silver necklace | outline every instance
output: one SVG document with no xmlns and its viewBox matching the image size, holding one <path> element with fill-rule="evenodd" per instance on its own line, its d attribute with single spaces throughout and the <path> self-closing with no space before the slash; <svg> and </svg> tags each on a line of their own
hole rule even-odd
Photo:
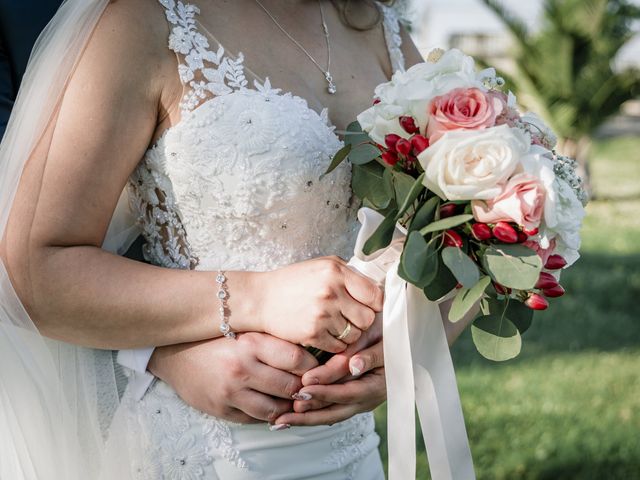
<svg viewBox="0 0 640 480">
<path fill-rule="evenodd" d="M 329 33 L 322 6 L 321 0 L 318 0 L 321 16 L 322 23 L 327 49 L 327 65 L 325 70 L 320 65 L 297 40 L 284 29 L 276 19 L 259 0 L 255 0 L 258 5 L 262 8 L 280 30 L 305 54 L 322 73 L 327 83 L 327 93 L 334 94 L 338 91 L 330 72 L 331 60 L 331 53 L 329 37 Z"/>
</svg>

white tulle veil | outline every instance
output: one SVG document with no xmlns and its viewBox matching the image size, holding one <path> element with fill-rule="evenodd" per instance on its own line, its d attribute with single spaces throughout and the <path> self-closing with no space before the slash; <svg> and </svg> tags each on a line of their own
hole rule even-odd
<svg viewBox="0 0 640 480">
<path fill-rule="evenodd" d="M 0 260 L 0 480 L 26 480 L 125 479 L 133 477 L 133 446 L 126 443 L 125 419 L 116 414 L 123 385 L 116 373 L 112 352 L 83 348 L 44 338 L 29 317 L 12 287 L 5 265 Z M 33 51 L 5 136 L 0 146 L 0 240 L 4 235 L 12 203 L 25 165 L 36 145 L 46 142 L 45 133 L 50 122 L 55 121 L 56 112 L 68 81 L 85 47 L 109 0 L 67 0 L 40 36 Z M 104 248 L 119 253 L 126 249 L 136 235 L 123 195 L 110 225 Z M 107 456 L 118 461 L 106 461 Z"/>
</svg>

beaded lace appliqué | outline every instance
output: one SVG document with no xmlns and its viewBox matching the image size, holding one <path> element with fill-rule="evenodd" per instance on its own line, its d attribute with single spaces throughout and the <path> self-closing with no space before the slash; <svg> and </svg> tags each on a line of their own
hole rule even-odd
<svg viewBox="0 0 640 480">
<path fill-rule="evenodd" d="M 331 443 L 333 450 L 332 454 L 324 462 L 332 464 L 344 469 L 345 480 L 352 480 L 361 462 L 370 452 L 370 445 L 365 445 L 370 437 L 376 437 L 374 441 L 377 445 L 377 437 L 374 432 L 374 419 L 372 413 L 356 415 L 343 423 L 348 425 L 348 429 L 343 433 L 337 436 Z"/>
<path fill-rule="evenodd" d="M 241 54 L 234 60 L 225 55 L 224 48 L 220 45 L 216 52 L 209 50 L 209 40 L 197 30 L 195 15 L 199 13 L 198 7 L 178 1 L 170 0 L 158 0 L 165 8 L 167 20 L 173 26 L 169 39 L 169 48 L 178 54 L 184 56 L 184 63 L 179 63 L 179 73 L 181 81 L 190 87 L 190 91 L 185 94 L 180 105 L 183 111 L 190 111 L 194 109 L 204 100 L 213 96 L 225 95 L 236 89 L 246 87 L 247 83 L 244 73 L 243 64 L 244 58 Z"/>
<path fill-rule="evenodd" d="M 402 41 L 400 33 L 400 26 L 397 12 L 394 8 L 384 5 L 380 5 L 383 11 L 383 27 L 385 36 L 385 40 L 389 51 L 393 72 L 398 70 L 403 71 L 405 70 L 405 61 L 403 53 L 401 49 Z"/>
</svg>

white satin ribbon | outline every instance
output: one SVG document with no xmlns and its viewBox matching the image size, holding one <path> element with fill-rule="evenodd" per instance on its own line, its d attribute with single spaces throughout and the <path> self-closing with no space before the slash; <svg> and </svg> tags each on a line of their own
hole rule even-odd
<svg viewBox="0 0 640 480">
<path fill-rule="evenodd" d="M 349 261 L 349 265 L 384 287 L 385 299 L 382 313 L 387 396 L 387 417 L 389 464 L 389 480 L 408 480 L 416 477 L 415 410 L 417 406 L 431 473 L 433 480 L 472 480 L 475 476 L 453 366 L 438 304 L 427 299 L 421 290 L 401 279 L 397 273 L 406 231 L 397 224 L 391 245 L 368 256 L 361 251 L 365 243 L 385 217 L 369 208 L 361 208 L 357 214 L 361 227 L 357 238 L 354 257 Z"/>
</svg>

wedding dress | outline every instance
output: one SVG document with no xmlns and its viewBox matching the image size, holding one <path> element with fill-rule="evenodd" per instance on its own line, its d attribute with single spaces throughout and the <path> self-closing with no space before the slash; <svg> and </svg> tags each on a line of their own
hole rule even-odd
<svg viewBox="0 0 640 480">
<path fill-rule="evenodd" d="M 147 153 L 129 180 L 129 197 L 146 241 L 144 255 L 151 263 L 170 268 L 205 270 L 268 270 L 322 255 L 351 256 L 357 227 L 350 187 L 350 171 L 346 163 L 321 179 L 333 155 L 342 145 L 329 121 L 326 108 L 317 114 L 303 99 L 273 87 L 268 80 L 248 83 L 242 53 L 233 59 L 198 22 L 199 7 L 172 0 L 160 0 L 170 26 L 169 48 L 178 55 L 180 79 L 185 87 L 179 123 L 169 128 Z M 351 479 L 374 480 L 383 477 L 372 413 L 360 414 L 333 426 L 295 427 L 285 431 L 270 432 L 266 424 L 237 425 L 204 414 L 186 405 L 169 385 L 157 379 L 141 400 L 128 388 L 122 401 L 133 442 L 143 447 L 135 469 L 140 479 L 303 479 Z M 393 10 L 383 6 L 383 25 L 393 69 L 404 69 L 398 20 Z M 225 369 L 224 363 L 211 368 Z"/>
</svg>

